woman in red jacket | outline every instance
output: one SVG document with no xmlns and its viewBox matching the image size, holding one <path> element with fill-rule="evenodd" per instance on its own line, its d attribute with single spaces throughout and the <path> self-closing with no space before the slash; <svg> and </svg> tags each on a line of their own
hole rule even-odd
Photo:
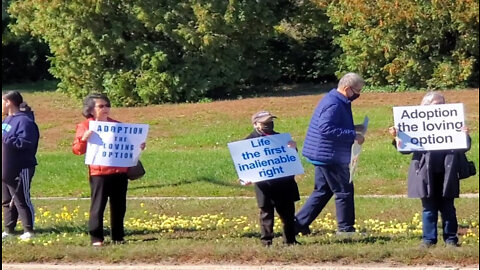
<svg viewBox="0 0 480 270">
<path fill-rule="evenodd" d="M 89 225 L 89 232 L 93 246 L 102 246 L 104 241 L 103 228 L 103 217 L 107 201 L 110 197 L 111 229 L 111 238 L 113 243 L 124 243 L 124 220 L 126 209 L 126 200 L 128 183 L 126 167 L 118 167 L 94 165 L 89 165 L 89 181 L 91 192 L 91 199 Z M 77 125 L 75 138 L 72 148 L 73 153 L 77 155 L 82 155 L 86 153 L 87 146 L 87 142 L 93 132 L 89 128 L 89 121 L 98 121 L 119 122 L 109 117 L 111 104 L 109 98 L 102 94 L 91 94 L 84 99 L 82 115 L 87 119 Z M 142 143 L 140 147 L 143 151 L 146 143 Z"/>
</svg>

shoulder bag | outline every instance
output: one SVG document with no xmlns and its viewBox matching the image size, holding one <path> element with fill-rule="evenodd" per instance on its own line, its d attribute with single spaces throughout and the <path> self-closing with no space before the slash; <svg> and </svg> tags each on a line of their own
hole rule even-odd
<svg viewBox="0 0 480 270">
<path fill-rule="evenodd" d="M 146 173 L 144 168 L 143 165 L 139 159 L 137 165 L 133 166 L 128 168 L 127 172 L 127 176 L 129 180 L 134 180 L 139 179 L 145 175 L 145 173 Z"/>
<path fill-rule="evenodd" d="M 458 175 L 459 179 L 465 179 L 470 177 L 476 175 L 476 168 L 474 162 L 468 160 L 465 154 L 466 153 L 459 153 L 458 158 Z"/>
</svg>

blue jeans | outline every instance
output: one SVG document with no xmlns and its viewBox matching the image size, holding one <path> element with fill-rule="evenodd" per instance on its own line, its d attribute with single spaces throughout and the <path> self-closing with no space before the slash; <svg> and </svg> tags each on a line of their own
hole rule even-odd
<svg viewBox="0 0 480 270">
<path fill-rule="evenodd" d="M 458 244 L 458 238 L 457 234 L 458 226 L 456 214 L 456 210 L 454 206 L 454 198 L 445 198 L 438 196 L 434 197 L 421 199 L 423 208 L 422 216 L 423 230 L 423 234 L 422 238 L 424 243 L 429 244 L 437 244 L 437 232 L 438 212 L 441 213 L 443 233 L 443 240 L 448 244 Z"/>
<path fill-rule="evenodd" d="M 343 232 L 354 232 L 355 213 L 354 204 L 354 184 L 348 181 L 350 176 L 348 164 L 343 165 L 335 164 L 329 164 L 327 165 L 315 165 L 315 185 L 312 193 L 300 211 L 296 214 L 296 226 L 303 228 L 308 228 L 311 223 L 313 222 L 323 209 L 333 195 L 335 193 L 335 198 L 336 214 L 338 226 L 338 231 Z"/>
</svg>

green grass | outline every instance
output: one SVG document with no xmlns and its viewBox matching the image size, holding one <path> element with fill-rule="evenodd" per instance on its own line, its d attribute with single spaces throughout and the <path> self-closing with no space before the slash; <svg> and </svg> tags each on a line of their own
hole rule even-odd
<svg viewBox="0 0 480 270">
<path fill-rule="evenodd" d="M 312 226 L 312 235 L 297 237 L 302 246 L 288 247 L 281 245 L 281 232 L 280 221 L 276 219 L 274 247 L 267 249 L 261 247 L 259 239 L 259 230 L 256 226 L 258 210 L 254 199 L 233 198 L 229 199 L 205 200 L 192 199 L 128 200 L 126 220 L 127 245 L 112 245 L 106 236 L 106 246 L 101 249 L 91 248 L 87 231 L 87 216 L 89 200 L 64 201 L 60 200 L 34 200 L 37 211 L 37 237 L 28 242 L 20 242 L 14 238 L 2 242 L 2 262 L 48 262 L 71 263 L 82 261 L 109 263 L 129 262 L 154 263 L 162 262 L 181 263 L 199 263 L 207 261 L 221 263 L 262 264 L 270 262 L 311 264 L 320 262 L 357 263 L 389 262 L 399 264 L 445 264 L 468 265 L 478 263 L 478 199 L 458 199 L 456 203 L 460 227 L 460 240 L 463 246 L 455 249 L 445 248 L 440 238 L 437 247 L 426 250 L 419 248 L 420 236 L 418 229 L 418 218 L 414 218 L 421 208 L 420 201 L 416 199 L 394 198 L 356 198 L 357 229 L 365 233 L 349 239 L 335 237 L 335 215 L 333 199 L 326 207 Z M 379 232 L 374 229 L 380 227 L 391 228 L 400 227 L 405 224 L 409 228 L 403 231 Z M 105 224 L 108 235 L 109 214 L 107 210 Z M 477 237 L 466 235 L 470 229 Z M 297 203 L 297 207 L 303 204 L 303 200 Z M 29 252 L 17 252 L 28 248 Z"/>
<path fill-rule="evenodd" d="M 133 188 L 128 194 L 138 196 L 241 196 L 246 194 L 245 188 L 238 185 L 236 173 L 227 146 L 228 142 L 243 139 L 250 131 L 250 127 L 244 123 L 244 119 L 225 119 L 225 121 L 214 121 L 221 116 L 209 115 L 209 118 L 199 117 L 194 120 L 188 119 L 178 119 L 174 121 L 161 117 L 151 126 L 152 132 L 162 131 L 162 136 L 149 136 L 146 149 L 141 158 L 147 172 L 146 176 L 132 184 Z M 391 107 L 384 106 L 367 109 L 355 110 L 355 122 L 361 122 L 367 113 L 370 118 L 370 125 L 360 158 L 355 178 L 356 190 L 357 194 L 406 194 L 406 175 L 411 156 L 399 154 L 391 144 L 391 139 L 385 128 L 392 122 Z M 39 163 L 32 187 L 33 196 L 88 196 L 89 190 L 86 180 L 86 167 L 83 163 L 84 157 L 75 156 L 69 151 L 73 135 L 71 131 L 59 139 L 58 151 L 39 151 L 38 157 Z M 309 120 L 309 116 L 294 118 L 286 116 L 276 122 L 277 130 L 281 132 L 289 132 L 297 142 L 301 151 L 305 130 Z M 313 185 L 313 166 L 301 157 L 306 174 L 297 177 L 301 193 L 305 196 L 309 194 Z M 479 169 L 478 123 L 471 126 L 472 148 L 467 154 Z M 479 189 L 478 175 L 461 182 L 461 193 L 478 193 Z M 62 189 L 54 188 L 61 185 Z"/>
<path fill-rule="evenodd" d="M 146 150 L 141 158 L 148 173 L 144 178 L 129 183 L 128 197 L 177 196 L 185 197 L 206 196 L 231 197 L 227 199 L 208 200 L 194 199 L 128 200 L 126 221 L 127 245 L 109 245 L 101 249 L 93 249 L 89 244 L 87 229 L 88 198 L 90 194 L 84 156 L 73 156 L 70 149 L 76 123 L 80 120 L 80 101 L 70 99 L 60 93 L 40 91 L 49 87 L 39 85 L 30 87 L 25 96 L 36 112 L 42 136 L 37 157 L 39 163 L 32 184 L 32 193 L 38 220 L 36 226 L 38 233 L 34 241 L 23 243 L 12 238 L 2 243 L 2 262 L 77 262 L 81 261 L 111 263 L 119 262 L 240 263 L 256 264 L 275 263 L 301 263 L 310 264 L 323 262 L 356 263 L 386 262 L 427 265 L 443 264 L 466 265 L 478 264 L 478 238 L 479 198 L 461 198 L 456 201 L 462 247 L 453 250 L 443 247 L 442 240 L 436 248 L 425 250 L 419 249 L 420 235 L 411 222 L 422 210 L 418 199 L 391 198 L 356 198 L 357 226 L 367 234 L 350 240 L 339 239 L 334 236 L 335 209 L 332 199 L 313 225 L 313 235 L 298 237 L 303 246 L 286 247 L 281 244 L 281 228 L 275 227 L 278 237 L 273 248 L 267 250 L 259 245 L 258 212 L 255 201 L 253 187 L 239 185 L 226 143 L 244 138 L 251 130 L 248 118 L 254 109 L 267 108 L 280 116 L 276 121 L 276 131 L 289 132 L 296 141 L 300 152 L 314 104 L 304 102 L 295 107 L 286 105 L 289 101 L 300 97 L 281 97 L 254 99 L 230 104 L 218 103 L 163 105 L 146 112 L 148 108 L 112 109 L 112 116 L 120 120 L 134 110 L 136 122 L 151 124 Z M 360 123 L 367 114 L 370 118 L 370 125 L 355 176 L 355 195 L 406 195 L 406 175 L 411 156 L 399 154 L 393 147 L 387 129 L 393 122 L 391 106 L 378 105 L 373 104 L 353 107 L 355 122 Z M 301 195 L 308 196 L 313 188 L 313 167 L 301 157 L 306 174 L 296 177 Z M 468 119 L 473 144 L 468 156 L 479 167 L 478 114 Z M 479 182 L 477 175 L 461 182 L 461 193 L 479 193 Z M 405 226 L 410 228 L 406 231 L 378 232 L 374 226 Z M 224 111 L 246 107 L 255 102 L 259 103 L 241 113 L 231 114 Z M 37 199 L 44 196 L 86 198 L 82 200 Z M 226 226 L 219 226 L 215 214 L 231 220 Z M 180 227 L 193 220 L 203 220 L 198 226 Z M 304 204 L 304 199 L 296 204 L 297 210 Z M 169 117 L 161 114 L 166 111 L 174 111 Z M 215 110 L 217 105 L 229 109 Z M 310 98 L 318 100 L 319 95 Z M 53 111 L 54 115 L 44 116 Z M 108 221 L 108 209 L 105 216 Z"/>
<path fill-rule="evenodd" d="M 9 84 L 4 86 L 2 84 L 2 92 L 4 91 L 17 90 L 24 92 L 52 92 L 56 90 L 57 88 L 58 81 L 54 80 L 44 80 L 46 81 L 41 81 L 22 83 Z"/>
</svg>

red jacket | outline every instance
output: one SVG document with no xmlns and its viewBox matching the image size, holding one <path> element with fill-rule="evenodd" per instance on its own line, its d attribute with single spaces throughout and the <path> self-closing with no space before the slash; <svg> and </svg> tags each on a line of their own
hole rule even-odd
<svg viewBox="0 0 480 270">
<path fill-rule="evenodd" d="M 72 152 L 77 155 L 82 155 L 86 153 L 87 143 L 86 141 L 82 141 L 82 138 L 85 131 L 89 129 L 89 122 L 94 120 L 93 118 L 89 118 L 84 121 L 78 124 L 77 125 L 75 138 L 72 147 Z M 98 175 L 106 175 L 118 173 L 126 173 L 128 168 L 124 167 L 115 167 L 107 166 L 93 165 L 89 165 L 89 175 L 93 176 Z M 109 118 L 106 120 L 109 122 L 119 122 L 113 119 Z"/>
</svg>

